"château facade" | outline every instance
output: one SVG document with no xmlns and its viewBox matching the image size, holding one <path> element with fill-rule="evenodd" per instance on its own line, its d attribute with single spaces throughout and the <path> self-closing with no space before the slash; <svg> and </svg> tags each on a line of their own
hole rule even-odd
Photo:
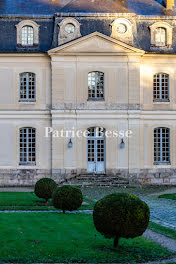
<svg viewBox="0 0 176 264">
<path fill-rule="evenodd" d="M 53 1 L 49 0 L 2 0 L 0 4 L 0 136 L 0 185 L 33 185 L 40 177 L 52 177 L 59 182 L 82 174 L 119 175 L 133 182 L 139 182 L 144 184 L 171 185 L 176 184 L 176 16 L 174 0 L 159 1 L 155 0 L 57 0 Z M 66 137 L 56 136 L 55 132 L 74 130 L 84 131 L 88 130 L 90 134 L 86 137 Z M 105 131 L 130 131 L 130 137 L 122 137 L 105 136 Z M 104 134 L 100 135 L 96 131 L 103 128 Z"/>
</svg>

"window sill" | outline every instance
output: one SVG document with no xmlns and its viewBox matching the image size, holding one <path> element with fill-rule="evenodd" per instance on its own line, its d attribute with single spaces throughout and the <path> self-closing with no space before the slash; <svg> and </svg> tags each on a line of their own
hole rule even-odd
<svg viewBox="0 0 176 264">
<path fill-rule="evenodd" d="M 88 102 L 91 101 L 104 102 L 106 100 L 104 98 L 100 99 L 95 98 L 97 99 L 92 98 L 88 98 L 87 100 Z"/>
<path fill-rule="evenodd" d="M 36 104 L 36 101 L 19 101 L 19 104 Z"/>
<path fill-rule="evenodd" d="M 155 168 L 159 168 L 157 167 L 164 168 L 171 168 L 171 163 L 170 162 L 168 163 L 155 163 L 153 164 Z"/>
<path fill-rule="evenodd" d="M 168 46 L 151 46 L 150 49 L 153 50 L 173 50 L 173 48 Z"/>
<path fill-rule="evenodd" d="M 153 104 L 170 104 L 170 101 L 153 101 Z"/>
<path fill-rule="evenodd" d="M 26 50 L 27 49 L 39 49 L 39 44 L 29 45 L 27 45 L 17 44 L 17 49 L 22 49 Z"/>
<path fill-rule="evenodd" d="M 19 169 L 32 169 L 36 168 L 36 164 L 25 164 L 27 165 L 23 164 L 20 164 L 18 165 Z"/>
</svg>

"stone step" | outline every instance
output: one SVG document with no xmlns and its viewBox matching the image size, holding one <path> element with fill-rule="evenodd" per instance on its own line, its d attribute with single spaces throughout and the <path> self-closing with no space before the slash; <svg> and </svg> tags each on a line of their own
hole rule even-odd
<svg viewBox="0 0 176 264">
<path fill-rule="evenodd" d="M 69 185 L 71 184 L 78 187 L 128 187 L 128 184 L 104 184 L 98 183 L 100 184 L 88 183 L 77 184 L 71 183 L 63 183 L 63 185 Z"/>
<path fill-rule="evenodd" d="M 86 177 L 78 176 L 74 178 L 82 180 L 87 179 L 96 179 L 94 180 L 99 179 L 97 180 L 101 179 L 118 180 L 116 179 L 121 180 L 128 180 L 124 178 L 115 177 L 103 176 L 104 177 L 97 176 L 99 177 L 95 176 L 88 176 Z"/>
<path fill-rule="evenodd" d="M 81 187 L 83 186 L 86 187 L 102 186 L 111 187 L 127 187 L 129 184 L 129 180 L 120 176 L 120 174 L 113 175 L 97 174 L 98 175 L 92 174 L 80 174 L 71 179 L 67 180 L 66 182 L 62 182 L 61 184 L 66 185 L 73 185 Z"/>
<path fill-rule="evenodd" d="M 92 183 L 96 185 L 101 184 L 111 185 L 114 184 L 125 184 L 123 185 L 128 184 L 130 183 L 126 181 L 113 181 L 115 182 L 107 181 L 78 181 L 74 180 L 76 181 L 68 181 L 68 183 L 73 184 L 90 184 Z"/>
<path fill-rule="evenodd" d="M 89 180 L 100 181 L 98 180 L 103 181 L 129 181 L 129 180 L 125 178 L 113 177 L 106 176 L 102 177 L 93 176 L 81 177 L 83 176 L 78 176 L 74 178 L 73 179 L 85 181 L 83 180 Z"/>
</svg>

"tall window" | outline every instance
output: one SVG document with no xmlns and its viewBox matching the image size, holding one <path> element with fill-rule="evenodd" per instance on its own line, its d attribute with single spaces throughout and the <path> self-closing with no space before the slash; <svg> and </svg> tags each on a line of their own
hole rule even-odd
<svg viewBox="0 0 176 264">
<path fill-rule="evenodd" d="M 34 30 L 32 26 L 25 26 L 23 27 L 21 33 L 22 31 L 22 45 L 25 46 L 33 46 L 34 42 Z"/>
<path fill-rule="evenodd" d="M 36 80 L 35 75 L 34 73 L 21 73 L 20 76 L 20 80 L 19 97 L 19 101 L 34 101 L 36 100 L 35 91 L 35 84 Z"/>
<path fill-rule="evenodd" d="M 90 72 L 88 75 L 88 98 L 91 99 L 104 99 L 104 73 L 96 71 L 97 72 Z"/>
<path fill-rule="evenodd" d="M 153 78 L 153 100 L 156 101 L 169 101 L 169 75 L 164 73 L 158 73 L 160 74 L 155 74 Z"/>
<path fill-rule="evenodd" d="M 21 128 L 20 131 L 20 165 L 36 164 L 36 129 L 34 128 L 30 128 L 31 127 L 27 128 Z"/>
<path fill-rule="evenodd" d="M 158 128 L 154 129 L 154 163 L 170 163 L 170 132 L 169 128 Z"/>
<path fill-rule="evenodd" d="M 161 27 L 157 27 L 159 28 L 156 28 L 155 35 L 155 45 L 159 47 L 166 46 L 167 44 L 166 29 Z"/>
</svg>

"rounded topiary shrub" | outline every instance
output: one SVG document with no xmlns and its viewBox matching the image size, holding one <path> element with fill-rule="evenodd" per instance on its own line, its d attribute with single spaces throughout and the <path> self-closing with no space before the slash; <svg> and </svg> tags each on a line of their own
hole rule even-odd
<svg viewBox="0 0 176 264">
<path fill-rule="evenodd" d="M 54 191 L 53 196 L 53 206 L 58 209 L 61 209 L 64 214 L 66 210 L 70 211 L 77 210 L 81 205 L 83 200 L 83 196 L 81 191 L 80 188 L 73 186 L 61 186 L 63 187 L 59 187 Z"/>
<path fill-rule="evenodd" d="M 51 197 L 52 199 L 52 194 L 55 189 L 57 188 L 57 184 L 56 183 L 53 179 L 49 178 L 43 178 L 38 181 L 37 181 L 35 185 L 34 192 L 39 198 L 42 198 L 46 200 L 47 202 Z"/>
<path fill-rule="evenodd" d="M 129 194 L 121 193 L 112 194 L 105 197 L 97 202 L 94 207 L 93 216 L 94 224 L 98 232 L 102 233 L 106 238 L 114 238 L 114 244 L 115 248 L 118 244 L 118 241 L 120 237 L 127 238 L 134 238 L 138 236 L 141 236 L 146 229 L 148 225 L 150 216 L 150 211 L 148 205 L 137 197 L 133 195 Z"/>
</svg>

